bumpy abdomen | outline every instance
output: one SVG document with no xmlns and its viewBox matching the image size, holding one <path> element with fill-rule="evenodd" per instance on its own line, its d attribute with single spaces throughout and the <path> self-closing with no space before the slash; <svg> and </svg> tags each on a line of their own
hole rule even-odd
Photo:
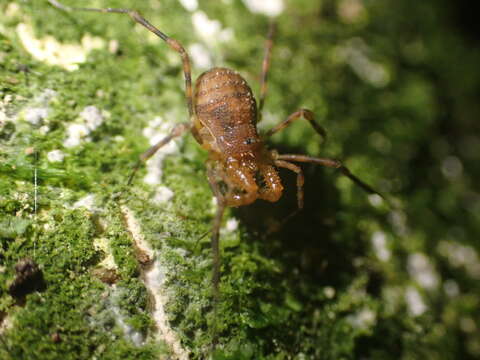
<svg viewBox="0 0 480 360">
<path fill-rule="evenodd" d="M 256 103 L 251 88 L 241 76 L 232 70 L 224 68 L 214 68 L 200 75 L 195 84 L 194 103 L 195 111 L 199 121 L 199 131 L 202 142 L 212 150 L 220 152 L 225 155 L 233 155 L 245 152 L 254 151 L 258 148 L 260 141 L 256 129 L 256 120 L 257 112 Z"/>
</svg>

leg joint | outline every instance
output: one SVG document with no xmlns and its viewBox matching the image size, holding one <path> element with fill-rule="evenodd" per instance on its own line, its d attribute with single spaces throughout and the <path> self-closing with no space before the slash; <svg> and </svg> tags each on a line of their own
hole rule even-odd
<svg viewBox="0 0 480 360">
<path fill-rule="evenodd" d="M 307 109 L 301 109 L 300 111 L 302 116 L 306 119 L 313 122 L 314 120 L 314 113 L 311 111 Z"/>
</svg>

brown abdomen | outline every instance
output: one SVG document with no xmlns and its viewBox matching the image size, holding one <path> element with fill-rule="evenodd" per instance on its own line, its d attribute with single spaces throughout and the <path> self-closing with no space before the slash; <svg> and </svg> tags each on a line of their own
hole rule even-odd
<svg viewBox="0 0 480 360">
<path fill-rule="evenodd" d="M 250 87 L 242 77 L 232 70 L 225 68 L 214 68 L 200 75 L 195 84 L 194 101 L 195 112 L 200 123 L 198 130 L 203 144 L 211 150 L 220 152 L 224 155 L 232 155 L 252 151 L 258 148 L 260 142 L 255 125 L 257 113 L 256 103 Z"/>
</svg>

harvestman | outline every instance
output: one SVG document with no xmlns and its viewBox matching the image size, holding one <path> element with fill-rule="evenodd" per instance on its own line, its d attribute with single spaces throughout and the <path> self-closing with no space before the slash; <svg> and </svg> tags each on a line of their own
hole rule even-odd
<svg viewBox="0 0 480 360">
<path fill-rule="evenodd" d="M 189 56 L 181 44 L 156 28 L 135 10 L 116 8 L 81 8 L 65 6 L 55 0 L 48 0 L 50 4 L 65 11 L 83 11 L 126 14 L 166 42 L 169 47 L 181 55 L 185 80 L 185 93 L 190 121 L 177 124 L 169 135 L 143 153 L 128 180 L 128 186 L 140 166 L 171 140 L 190 131 L 201 146 L 208 151 L 207 170 L 208 181 L 217 200 L 217 211 L 213 223 L 211 240 L 213 255 L 213 273 L 212 278 L 214 298 L 218 302 L 219 294 L 220 266 L 219 245 L 219 231 L 225 207 L 236 207 L 250 204 L 259 199 L 275 202 L 282 196 L 283 187 L 277 171 L 279 167 L 288 169 L 296 173 L 298 211 L 303 208 L 304 198 L 303 190 L 304 176 L 301 168 L 291 162 L 300 162 L 313 163 L 338 169 L 355 183 L 369 193 L 381 195 L 354 175 L 339 160 L 292 154 L 280 154 L 276 151 L 267 149 L 264 141 L 297 120 L 302 118 L 307 120 L 318 134 L 325 138 L 325 130 L 315 122 L 313 112 L 306 109 L 300 109 L 262 136 L 258 134 L 256 125 L 260 119 L 267 90 L 267 76 L 270 63 L 274 25 L 270 27 L 266 43 L 260 83 L 260 94 L 258 110 L 251 88 L 237 72 L 226 68 L 215 67 L 199 75 L 192 92 L 191 70 Z"/>
</svg>

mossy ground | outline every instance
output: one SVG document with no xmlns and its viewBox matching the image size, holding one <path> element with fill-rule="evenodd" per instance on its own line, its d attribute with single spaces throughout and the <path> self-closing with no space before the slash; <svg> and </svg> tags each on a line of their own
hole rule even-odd
<svg viewBox="0 0 480 360">
<path fill-rule="evenodd" d="M 137 216 L 147 239 L 159 252 L 166 268 L 170 323 L 193 358 L 203 358 L 210 348 L 213 328 L 218 327 L 220 345 L 215 359 L 358 359 L 474 358 L 480 354 L 478 259 L 467 254 L 478 252 L 479 217 L 478 158 L 478 88 L 480 55 L 468 35 L 468 28 L 457 27 L 448 2 L 345 1 L 287 1 L 284 13 L 279 17 L 263 128 L 268 128 L 299 108 L 311 108 L 330 135 L 326 144 L 303 122 L 273 137 L 272 144 L 282 152 L 341 157 L 353 172 L 395 200 L 396 209 L 379 204 L 334 171 L 306 165 L 305 209 L 278 232 L 265 236 L 268 229 L 295 209 L 295 178 L 281 171 L 287 190 L 279 204 L 260 203 L 229 211 L 226 218 L 239 218 L 239 229 L 222 235 L 222 301 L 214 317 L 210 286 L 211 252 L 207 235 L 214 212 L 204 167 L 205 153 L 187 136 L 178 151 L 164 162 L 163 182 L 175 195 L 166 205 L 150 201 L 156 189 L 142 183 L 143 169 L 122 200 L 115 199 L 139 154 L 149 146 L 141 131 L 157 115 L 173 123 L 187 120 L 180 59 L 167 46 L 124 16 L 83 13 L 67 14 L 49 6 L 45 1 L 0 3 L 0 86 L 3 117 L 0 127 L 0 315 L 13 321 L 13 327 L 1 333 L 0 354 L 1 359 L 152 359 L 168 353 L 168 347 L 148 337 L 153 332 L 147 292 L 142 282 L 131 238 L 120 213 L 120 202 L 129 206 Z M 215 64 L 237 69 L 256 90 L 268 20 L 247 10 L 241 1 L 200 1 L 200 9 L 235 34 L 229 41 L 203 41 L 193 28 L 191 14 L 175 0 L 141 2 L 116 0 L 88 2 L 91 6 L 135 7 L 163 31 L 188 46 L 198 42 L 210 51 Z M 35 60 L 22 45 L 16 30 L 19 23 L 31 23 L 38 39 L 52 34 L 59 42 L 78 43 L 85 33 L 119 43 L 116 52 L 108 51 L 108 45 L 89 53 L 87 60 L 74 72 Z M 147 337 L 143 345 L 137 347 L 125 336 L 112 311 L 112 288 L 98 280 L 93 273 L 106 254 L 93 245 L 97 238 L 107 238 L 118 266 L 119 307 L 125 322 Z M 47 290 L 29 294 L 21 307 L 7 292 L 17 260 L 31 256 L 42 268 Z M 67 126 L 90 104 L 110 114 L 91 134 L 91 141 L 69 148 L 64 147 Z M 24 113 L 47 88 L 57 93 L 48 103 L 49 114 L 38 127 L 27 122 Z M 96 196 L 93 210 L 71 206 L 90 193 Z M 46 154 L 59 148 L 65 155 L 63 162 L 50 162 Z M 467 251 L 452 260 L 444 249 L 463 249 Z M 194 79 L 202 71 L 194 66 Z M 38 188 L 33 184 L 36 169 Z M 415 267 L 415 259 L 425 266 Z"/>
</svg>

